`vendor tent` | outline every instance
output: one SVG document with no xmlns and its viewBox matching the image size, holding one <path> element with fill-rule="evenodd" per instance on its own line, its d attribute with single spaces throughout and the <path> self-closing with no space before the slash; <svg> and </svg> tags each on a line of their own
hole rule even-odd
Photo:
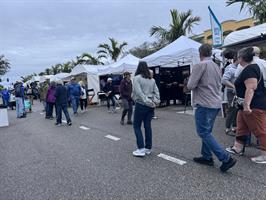
<svg viewBox="0 0 266 200">
<path fill-rule="evenodd" d="M 182 36 L 170 44 L 156 52 L 142 59 L 142 60 L 147 62 L 148 66 L 175 67 L 181 65 L 194 64 L 198 62 L 199 62 L 199 57 L 198 48 L 199 48 L 201 44 L 184 36 Z"/>
<path fill-rule="evenodd" d="M 60 80 L 69 81 L 70 79 L 70 75 L 71 77 L 70 73 L 59 73 L 55 75 L 49 80 L 52 81 L 56 81 Z"/>
<path fill-rule="evenodd" d="M 246 29 L 232 32 L 224 39 L 224 43 L 223 47 L 231 47 L 244 45 L 248 44 L 251 45 L 255 43 L 253 42 L 261 43 L 259 42 L 264 41 L 266 44 L 266 23 L 259 25 Z"/>
</svg>

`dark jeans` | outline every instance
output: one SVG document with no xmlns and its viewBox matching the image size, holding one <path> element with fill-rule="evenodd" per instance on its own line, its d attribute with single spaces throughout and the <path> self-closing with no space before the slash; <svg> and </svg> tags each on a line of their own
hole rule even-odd
<svg viewBox="0 0 266 200">
<path fill-rule="evenodd" d="M 128 115 L 128 121 L 133 121 L 131 120 L 132 118 L 133 104 L 132 100 L 122 99 L 124 109 L 122 113 L 121 121 L 124 121 L 125 116 Z"/>
<path fill-rule="evenodd" d="M 154 109 L 138 103 L 136 103 L 135 108 L 134 116 L 134 120 L 133 125 L 136 138 L 137 144 L 138 149 L 144 148 L 151 149 L 152 147 L 152 133 L 151 124 L 152 118 L 154 115 Z M 144 123 L 145 135 L 145 146 L 142 132 L 141 128 L 142 122 Z"/>
<path fill-rule="evenodd" d="M 87 98 L 85 99 L 80 99 L 80 103 L 81 109 L 82 111 L 84 107 L 85 110 L 87 107 Z"/>
<path fill-rule="evenodd" d="M 112 102 L 112 106 L 115 110 L 115 97 L 113 96 L 108 96 L 107 99 L 107 106 L 109 110 L 110 108 L 110 100 Z"/>
<path fill-rule="evenodd" d="M 62 111 L 63 111 L 66 118 L 67 122 L 71 122 L 71 121 L 67 108 L 68 107 L 67 104 L 56 104 L 56 119 L 57 123 L 60 123 L 61 125 L 62 121 Z"/>
<path fill-rule="evenodd" d="M 227 96 L 229 109 L 228 110 L 226 120 L 226 128 L 236 127 L 237 126 L 236 121 L 238 109 L 233 106 L 232 107 L 232 102 L 235 94 L 231 91 L 227 91 Z"/>
<path fill-rule="evenodd" d="M 220 145 L 215 139 L 212 135 L 213 126 L 214 126 L 215 119 L 220 109 L 208 108 L 199 106 L 198 105 L 195 114 L 195 116 L 196 128 L 198 136 L 202 139 L 202 144 L 201 153 L 204 158 L 208 160 L 212 159 L 212 152 L 214 153 L 221 162 L 226 162 L 229 160 L 230 156 Z"/>
<path fill-rule="evenodd" d="M 50 117 L 49 118 L 53 116 L 53 108 L 55 107 L 55 103 L 47 102 L 46 104 L 47 108 L 46 117 Z"/>
</svg>

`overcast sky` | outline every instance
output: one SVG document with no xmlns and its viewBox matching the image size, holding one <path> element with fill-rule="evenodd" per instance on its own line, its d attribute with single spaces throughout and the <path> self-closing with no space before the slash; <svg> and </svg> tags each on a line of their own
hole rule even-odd
<svg viewBox="0 0 266 200">
<path fill-rule="evenodd" d="M 13 80 L 23 75 L 30 74 L 34 72 L 38 73 L 49 67 L 58 63 L 62 63 L 68 61 L 85 52 L 95 54 L 99 43 L 107 42 L 108 37 L 113 37 L 118 40 L 128 42 L 127 50 L 144 42 L 155 40 L 149 36 L 149 29 L 154 25 L 159 25 L 167 28 L 170 21 L 170 9 L 176 9 L 179 11 L 186 11 L 191 8 L 194 15 L 200 16 L 202 19 L 199 25 L 194 27 L 193 32 L 198 33 L 210 28 L 209 15 L 207 8 L 209 4 L 219 20 L 222 21 L 232 19 L 240 20 L 249 17 L 248 12 L 239 13 L 239 5 L 227 7 L 225 5 L 226 0 L 53 0 L 0 0 L 0 54 L 4 54 L 11 62 L 12 68 L 6 76 Z"/>
</svg>

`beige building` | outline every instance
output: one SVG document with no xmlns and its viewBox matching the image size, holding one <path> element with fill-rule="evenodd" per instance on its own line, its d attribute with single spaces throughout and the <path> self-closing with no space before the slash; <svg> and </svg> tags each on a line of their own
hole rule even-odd
<svg viewBox="0 0 266 200">
<path fill-rule="evenodd" d="M 252 27 L 252 26 L 256 25 L 256 22 L 252 19 L 254 18 L 249 18 L 242 20 L 238 21 L 234 20 L 228 20 L 221 23 L 223 32 L 223 36 L 224 38 L 229 34 L 234 31 L 240 30 Z M 193 36 L 191 38 L 196 41 L 201 43 L 205 43 L 212 44 L 212 33 L 211 29 L 208 29 L 201 34 Z"/>
</svg>

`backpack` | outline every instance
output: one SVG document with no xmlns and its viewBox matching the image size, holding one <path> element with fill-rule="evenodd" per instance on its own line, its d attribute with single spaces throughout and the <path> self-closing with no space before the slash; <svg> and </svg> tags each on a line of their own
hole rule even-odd
<svg viewBox="0 0 266 200">
<path fill-rule="evenodd" d="M 15 96 L 18 97 L 22 97 L 23 95 L 22 94 L 21 87 L 22 85 L 21 84 L 17 84 L 16 86 L 15 84 Z"/>
<path fill-rule="evenodd" d="M 264 84 L 265 89 L 266 87 L 266 60 L 261 59 L 257 58 L 256 60 L 255 58 L 255 62 L 259 67 L 263 78 Z"/>
</svg>

